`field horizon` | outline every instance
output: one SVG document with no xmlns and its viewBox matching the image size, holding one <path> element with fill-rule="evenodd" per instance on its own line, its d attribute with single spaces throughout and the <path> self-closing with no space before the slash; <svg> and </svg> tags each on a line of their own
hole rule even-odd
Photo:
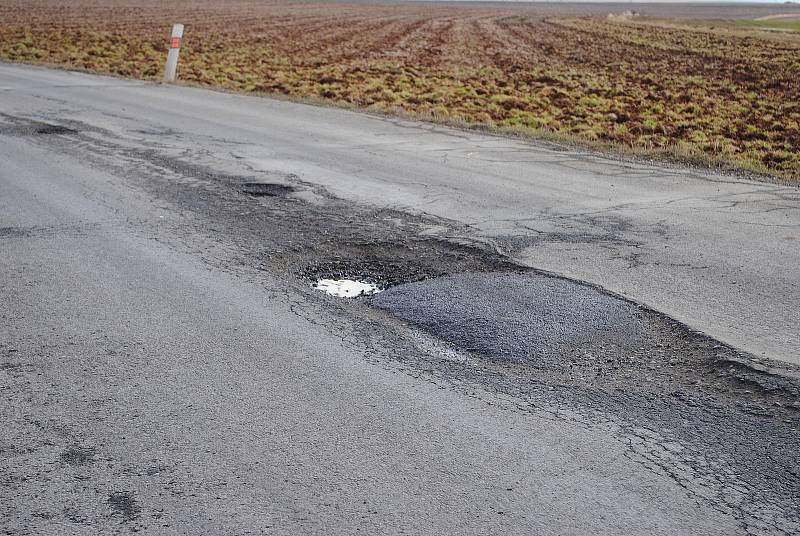
<svg viewBox="0 0 800 536">
<path fill-rule="evenodd" d="M 246 0 L 217 4 L 208 0 L 182 0 L 165 7 L 155 2 L 41 0 L 34 3 L 0 0 L 0 59 L 30 62 L 149 80 L 161 78 L 171 21 L 187 24 L 178 75 L 186 83 L 245 92 L 278 95 L 526 137 L 573 142 L 602 150 L 776 176 L 794 182 L 800 180 L 800 37 L 794 15 L 800 15 L 800 4 L 749 3 L 491 2 L 353 2 L 261 2 Z M 793 17 L 773 18 L 783 12 Z"/>
</svg>

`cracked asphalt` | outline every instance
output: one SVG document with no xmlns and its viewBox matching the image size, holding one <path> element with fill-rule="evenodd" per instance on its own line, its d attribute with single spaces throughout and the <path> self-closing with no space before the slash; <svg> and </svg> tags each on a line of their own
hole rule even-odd
<svg viewBox="0 0 800 536">
<path fill-rule="evenodd" d="M 0 396 L 4 435 L 0 436 L 0 530 L 7 534 L 331 534 L 373 533 L 710 534 L 794 534 L 800 531 L 800 374 L 797 337 L 798 251 L 792 245 L 800 222 L 797 188 L 603 158 L 562 148 L 272 100 L 0 64 Z M 370 298 L 338 300 L 310 287 L 316 277 L 369 279 L 388 289 Z"/>
</svg>

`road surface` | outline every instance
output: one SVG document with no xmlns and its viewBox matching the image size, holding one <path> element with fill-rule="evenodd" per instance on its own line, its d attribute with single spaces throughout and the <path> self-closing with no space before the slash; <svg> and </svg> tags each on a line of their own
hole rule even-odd
<svg viewBox="0 0 800 536">
<path fill-rule="evenodd" d="M 800 194 L 796 188 L 618 161 L 562 148 L 281 101 L 0 63 L 0 348 L 2 527 L 8 534 L 186 533 L 318 534 L 791 534 L 798 525 L 797 409 L 799 349 Z M 332 299 L 309 287 L 308 270 L 336 270 L 359 253 L 382 276 L 412 268 L 431 276 L 516 269 L 524 265 L 587 281 L 651 307 L 635 319 L 644 327 L 636 365 L 609 365 L 607 381 L 554 368 L 533 371 L 524 363 L 471 355 L 468 348 L 362 300 Z M 251 182 L 282 184 L 287 195 L 246 196 Z M 573 370 L 601 370 L 577 360 Z M 706 368 L 694 378 L 694 362 Z"/>
<path fill-rule="evenodd" d="M 737 180 L 709 174 L 622 163 L 572 151 L 429 126 L 271 100 L 251 98 L 184 88 L 172 88 L 2 65 L 2 110 L 12 114 L 38 113 L 47 118 L 72 119 L 203 155 L 220 166 L 247 163 L 259 169 L 292 173 L 348 199 L 422 212 L 464 223 L 473 236 L 513 238 L 507 246 L 515 257 L 530 265 L 594 283 L 651 306 L 717 338 L 756 354 L 800 364 L 800 307 L 800 192 L 798 188 Z M 187 138 L 183 132 L 201 134 Z"/>
</svg>

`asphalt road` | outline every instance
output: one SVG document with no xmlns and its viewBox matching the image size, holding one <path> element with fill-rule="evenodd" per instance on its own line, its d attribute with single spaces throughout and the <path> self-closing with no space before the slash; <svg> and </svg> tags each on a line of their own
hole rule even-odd
<svg viewBox="0 0 800 536">
<path fill-rule="evenodd" d="M 550 147 L 327 109 L 185 88 L 161 87 L 105 78 L 3 65 L 0 69 L 0 102 L 5 113 L 77 120 L 124 135 L 158 143 L 232 169 L 247 164 L 257 169 L 290 173 L 348 199 L 421 212 L 464 223 L 469 236 L 499 239 L 514 257 L 532 266 L 594 283 L 648 305 L 713 336 L 755 354 L 800 364 L 800 269 L 800 189 L 738 180 L 708 174 L 625 163 Z"/>
<path fill-rule="evenodd" d="M 468 373 L 456 370 L 460 356 L 365 304 L 323 297 L 287 267 L 308 246 L 303 235 L 327 236 L 334 248 L 340 228 L 362 249 L 371 236 L 425 236 L 433 247 L 490 242 L 517 261 L 599 284 L 677 318 L 736 348 L 798 363 L 798 189 L 622 162 L 561 149 L 293 103 L 34 68 L 0 64 L 0 390 L 4 433 L 0 436 L 1 528 L 8 534 L 83 534 L 143 532 L 150 534 L 789 534 L 797 528 L 797 475 L 791 467 L 764 484 L 745 467 L 774 467 L 797 452 L 781 435 L 796 437 L 797 413 L 764 416 L 737 401 L 756 392 L 724 388 L 727 402 L 713 410 L 748 428 L 750 436 L 732 428 L 719 444 L 736 443 L 736 450 L 723 455 L 708 444 L 707 460 L 680 454 L 689 447 L 665 437 L 672 425 L 632 426 L 617 414 L 592 419 L 546 384 L 540 401 L 474 378 L 490 375 L 509 385 L 523 374 L 476 360 Z M 292 185 L 297 195 L 287 200 L 253 199 L 228 187 L 239 180 L 268 179 Z M 502 261 L 477 260 L 451 246 L 431 254 L 480 272 Z M 673 412 L 702 444 L 718 418 Z M 783 412 L 797 387 L 769 388 L 790 394 L 778 404 Z M 725 462 L 745 469 L 716 471 Z M 426 352 L 440 361 L 414 360 Z M 775 492 L 757 501 L 749 493 Z"/>
</svg>

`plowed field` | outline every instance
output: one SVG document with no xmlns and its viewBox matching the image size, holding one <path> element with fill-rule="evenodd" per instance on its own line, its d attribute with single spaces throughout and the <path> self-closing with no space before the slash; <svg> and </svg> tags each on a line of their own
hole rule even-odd
<svg viewBox="0 0 800 536">
<path fill-rule="evenodd" d="M 528 134 L 565 136 L 592 142 L 720 163 L 776 174 L 796 180 L 800 177 L 800 33 L 736 24 L 633 17 L 577 16 L 575 9 L 461 6 L 305 3 L 201 0 L 130 5 L 120 0 L 109 2 L 58 1 L 16 2 L 0 0 L 0 57 L 10 60 L 42 62 L 152 80 L 161 77 L 171 22 L 184 22 L 186 30 L 179 69 L 180 80 L 237 90 L 268 92 L 408 113 L 439 120 Z"/>
</svg>

